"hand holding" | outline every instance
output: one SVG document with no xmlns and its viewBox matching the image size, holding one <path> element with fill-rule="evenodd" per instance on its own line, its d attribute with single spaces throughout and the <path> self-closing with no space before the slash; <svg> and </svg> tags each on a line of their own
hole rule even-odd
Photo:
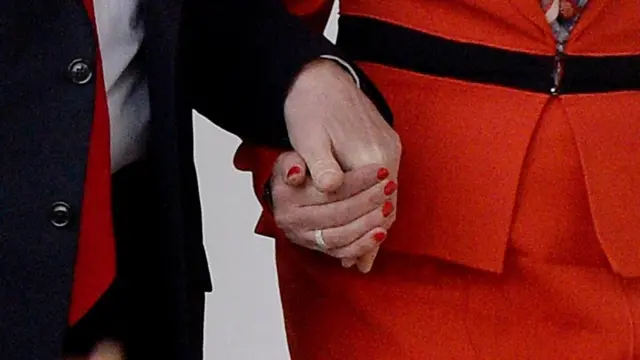
<svg viewBox="0 0 640 360">
<path fill-rule="evenodd" d="M 305 163 L 299 155 L 294 152 L 289 152 L 280 156 L 274 168 L 271 187 L 274 216 L 277 224 L 284 232 L 289 240 L 298 245 L 319 251 L 339 259 L 357 258 L 374 250 L 386 237 L 386 231 L 395 218 L 392 204 L 389 199 L 395 191 L 395 183 L 389 180 L 389 172 L 386 168 L 372 164 L 345 173 L 343 183 L 333 192 L 323 192 L 318 190 L 306 173 Z M 318 230 L 322 234 L 318 238 Z"/>
<path fill-rule="evenodd" d="M 350 75 L 333 61 L 321 60 L 308 65 L 300 74 L 293 86 L 285 104 L 285 113 L 289 137 L 293 146 L 308 166 L 313 182 L 318 189 L 324 192 L 335 191 L 344 181 L 344 171 L 349 171 L 373 164 L 380 164 L 389 170 L 389 178 L 396 181 L 401 153 L 401 144 L 397 134 L 380 115 L 374 105 L 363 92 L 358 89 Z M 376 246 L 365 256 L 357 260 L 358 268 L 365 273 L 369 271 L 376 256 L 378 247 Z M 343 266 L 350 266 L 356 262 L 356 258 L 343 261 Z M 395 194 L 389 199 L 395 209 L 397 200 Z"/>
</svg>

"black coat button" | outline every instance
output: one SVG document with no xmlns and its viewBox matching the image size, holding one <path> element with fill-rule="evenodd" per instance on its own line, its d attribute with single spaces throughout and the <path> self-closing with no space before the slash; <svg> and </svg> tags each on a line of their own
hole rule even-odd
<svg viewBox="0 0 640 360">
<path fill-rule="evenodd" d="M 85 60 L 81 59 L 75 59 L 69 64 L 67 72 L 70 79 L 73 83 L 80 85 L 88 83 L 92 78 L 93 74 L 91 69 L 89 65 Z"/>
<path fill-rule="evenodd" d="M 50 214 L 50 221 L 53 226 L 61 228 L 62 227 L 66 227 L 71 221 L 71 210 L 70 205 L 64 202 L 55 202 L 52 206 Z"/>
</svg>

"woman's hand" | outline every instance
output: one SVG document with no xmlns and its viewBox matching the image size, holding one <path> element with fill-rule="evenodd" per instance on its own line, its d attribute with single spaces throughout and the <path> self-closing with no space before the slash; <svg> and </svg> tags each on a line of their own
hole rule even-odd
<svg viewBox="0 0 640 360">
<path fill-rule="evenodd" d="M 396 188 L 395 182 L 390 179 L 390 170 L 380 165 L 373 164 L 360 167 L 345 173 L 342 185 L 332 192 L 323 192 L 317 189 L 312 180 L 307 174 L 305 163 L 296 152 L 286 152 L 279 157 L 274 168 L 271 187 L 274 217 L 278 226 L 292 242 L 301 246 L 319 251 L 342 260 L 355 259 L 375 253 L 379 245 L 386 237 L 387 230 L 395 219 L 393 199 Z M 370 267 L 359 269 L 366 273 Z"/>
<path fill-rule="evenodd" d="M 344 171 L 358 171 L 371 164 L 378 164 L 389 170 L 391 180 L 397 177 L 402 148 L 399 136 L 383 118 L 376 107 L 364 93 L 357 87 L 353 77 L 333 61 L 319 60 L 310 64 L 303 69 L 294 83 L 285 104 L 285 115 L 289 137 L 293 147 L 309 167 L 310 176 L 317 188 L 326 193 L 333 191 L 344 182 Z M 349 267 L 355 263 L 363 273 L 370 270 L 379 248 L 375 246 L 370 252 L 358 258 L 343 259 L 343 266 Z M 394 207 L 397 199 L 392 195 L 391 200 Z"/>
</svg>

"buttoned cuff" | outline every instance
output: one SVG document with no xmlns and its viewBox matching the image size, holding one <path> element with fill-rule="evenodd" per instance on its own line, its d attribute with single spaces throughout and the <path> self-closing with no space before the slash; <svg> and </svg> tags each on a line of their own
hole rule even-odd
<svg viewBox="0 0 640 360">
<path fill-rule="evenodd" d="M 360 89 L 361 88 L 360 83 L 360 79 L 354 69 L 349 63 L 338 57 L 330 55 L 322 55 L 321 58 L 325 59 L 332 60 L 338 63 L 351 75 L 355 82 L 357 87 Z"/>
</svg>

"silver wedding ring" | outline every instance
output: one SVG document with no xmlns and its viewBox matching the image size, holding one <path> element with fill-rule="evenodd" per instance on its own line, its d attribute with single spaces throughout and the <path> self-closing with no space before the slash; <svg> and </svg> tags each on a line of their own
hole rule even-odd
<svg viewBox="0 0 640 360">
<path fill-rule="evenodd" d="M 326 249 L 326 244 L 324 240 L 322 230 L 315 230 L 314 233 L 315 242 L 318 249 L 322 250 Z"/>
</svg>

